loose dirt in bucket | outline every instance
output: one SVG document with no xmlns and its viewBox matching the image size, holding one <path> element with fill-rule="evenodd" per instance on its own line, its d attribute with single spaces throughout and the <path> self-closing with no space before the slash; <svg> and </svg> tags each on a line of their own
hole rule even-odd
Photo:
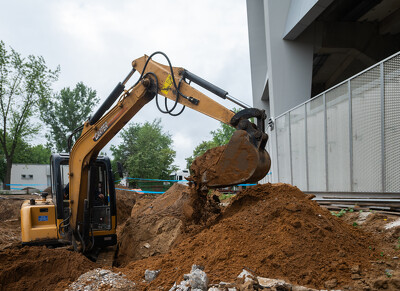
<svg viewBox="0 0 400 291">
<path fill-rule="evenodd" d="M 222 146 L 210 149 L 194 160 L 190 168 L 191 176 L 188 178 L 195 183 L 197 189 L 203 189 L 205 186 L 209 188 L 225 187 L 242 183 L 256 183 L 266 176 L 270 168 L 271 162 L 268 153 L 264 150 L 259 150 L 249 139 L 249 134 L 243 130 L 236 130 L 227 145 Z"/>
<path fill-rule="evenodd" d="M 190 171 L 191 175 L 188 178 L 189 180 L 194 182 L 197 188 L 201 188 L 204 178 L 205 172 L 208 172 L 208 178 L 212 177 L 215 174 L 209 171 L 218 163 L 219 159 L 222 155 L 227 146 L 223 145 L 206 151 L 203 155 L 200 156 L 195 159 L 190 167 Z"/>
<path fill-rule="evenodd" d="M 244 267 L 251 269 L 258 275 L 264 277 L 285 279 L 289 282 L 312 287 L 323 288 L 326 281 L 336 279 L 338 286 L 345 286 L 352 283 L 352 271 L 366 273 L 371 267 L 370 261 L 378 258 L 379 252 L 375 250 L 379 243 L 368 234 L 345 223 L 311 200 L 297 188 L 286 184 L 271 185 L 267 184 L 249 188 L 238 194 L 222 214 L 207 228 L 193 237 L 188 237 L 166 254 L 130 263 L 123 270 L 131 280 L 139 281 L 143 276 L 145 269 L 162 270 L 159 276 L 150 286 L 172 286 L 175 281 L 180 281 L 182 274 L 189 272 L 192 264 L 203 265 L 212 282 L 217 283 L 221 281 L 233 282 Z"/>
</svg>

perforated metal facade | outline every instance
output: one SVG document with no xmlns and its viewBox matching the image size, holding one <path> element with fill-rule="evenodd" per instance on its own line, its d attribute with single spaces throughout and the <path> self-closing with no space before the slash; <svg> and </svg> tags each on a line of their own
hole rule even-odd
<svg viewBox="0 0 400 291">
<path fill-rule="evenodd" d="M 325 156 L 325 137 L 323 133 L 325 132 L 324 118 L 324 108 L 323 97 L 321 96 L 314 99 L 306 104 L 307 112 L 307 128 L 306 132 L 307 136 L 308 180 L 309 189 L 312 189 L 316 191 L 326 191 L 326 179 Z"/>
<path fill-rule="evenodd" d="M 292 183 L 291 176 L 291 165 L 290 148 L 289 119 L 289 115 L 285 115 L 280 118 L 276 121 L 276 133 L 277 143 L 280 145 L 277 149 L 278 161 L 278 174 L 280 179 L 289 183 Z"/>
<path fill-rule="evenodd" d="M 400 56 L 398 55 L 384 63 L 384 123 L 384 145 L 385 169 L 384 173 L 385 179 L 385 192 L 399 192 L 400 186 Z"/>
<path fill-rule="evenodd" d="M 293 180 L 292 184 L 296 186 L 301 189 L 307 189 L 306 163 L 305 146 L 305 113 L 304 104 L 289 113 L 290 115 L 291 137 L 290 135 L 292 166 L 292 172 Z"/>
<path fill-rule="evenodd" d="M 278 165 L 278 181 L 292 183 L 304 191 L 335 192 L 400 192 L 400 52 L 364 71 L 276 118 L 276 133 L 275 131 Z"/>
<path fill-rule="evenodd" d="M 353 160 L 353 191 L 358 192 L 378 192 L 382 191 L 382 173 L 381 126 L 381 97 L 380 68 L 376 67 L 351 80 L 352 114 L 352 130 Z"/>
<path fill-rule="evenodd" d="M 349 120 L 349 101 L 347 84 L 343 84 L 326 93 L 327 142 L 327 157 L 328 191 L 350 191 L 350 171 Z"/>
</svg>

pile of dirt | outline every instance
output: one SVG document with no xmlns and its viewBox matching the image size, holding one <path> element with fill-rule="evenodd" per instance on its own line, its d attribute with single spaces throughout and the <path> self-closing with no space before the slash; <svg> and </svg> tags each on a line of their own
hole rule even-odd
<svg viewBox="0 0 400 291">
<path fill-rule="evenodd" d="M 28 195 L 0 195 L 0 233 L 1 231 L 0 240 L 0 249 L 3 249 L 11 246 L 11 245 L 20 243 L 21 239 L 20 222 L 20 210 L 21 206 L 25 199 L 35 198 L 38 196 Z"/>
<path fill-rule="evenodd" d="M 9 195 L 4 195 L 0 196 L 0 221 L 3 221 L 15 219 L 19 219 L 20 217 L 20 209 L 22 204 L 25 200 L 26 199 L 36 198 L 38 196 L 24 195 L 17 195 L 20 196 L 19 197 Z"/>
<path fill-rule="evenodd" d="M 0 240 L 0 250 L 11 246 L 15 244 L 20 244 L 21 242 L 21 231 L 20 226 L 21 224 L 19 219 L 11 219 L 13 220 L 0 221 L 0 233 L 1 231 Z"/>
<path fill-rule="evenodd" d="M 120 189 L 116 189 L 116 195 L 117 217 L 117 222 L 118 226 L 119 226 L 125 223 L 128 218 L 130 217 L 132 209 L 134 206 L 136 202 L 138 194 L 135 192 L 124 190 L 120 190 L 123 189 L 127 189 L 129 188 L 119 185 L 118 186 Z"/>
<path fill-rule="evenodd" d="M 134 206 L 131 216 L 126 222 L 123 228 L 119 233 L 119 249 L 117 263 L 119 265 L 124 265 L 134 260 L 138 260 L 159 254 L 165 253 L 186 234 L 196 232 L 209 221 L 212 217 L 220 212 L 215 201 L 208 199 L 207 195 L 192 193 L 193 189 L 181 184 L 175 183 L 170 189 L 156 199 L 148 201 L 142 199 Z"/>
<path fill-rule="evenodd" d="M 78 278 L 81 274 L 98 266 L 81 254 L 63 249 L 50 249 L 43 247 L 17 247 L 6 249 L 0 251 L 0 290 L 63 290 L 72 282 Z"/>
<path fill-rule="evenodd" d="M 297 188 L 286 184 L 267 184 L 251 187 L 239 193 L 222 214 L 215 219 L 213 224 L 196 235 L 185 239 L 167 254 L 129 263 L 122 271 L 136 282 L 142 280 L 145 269 L 161 270 L 159 277 L 149 286 L 171 286 L 182 279 L 182 274 L 187 273 L 193 264 L 203 265 L 211 283 L 233 282 L 244 267 L 254 271 L 258 276 L 283 279 L 292 283 L 317 288 L 325 288 L 326 282 L 334 280 L 338 288 L 353 284 L 353 277 L 363 276 L 371 267 L 370 261 L 379 258 L 379 243 L 368 234 L 346 223 L 318 205 Z M 162 227 L 159 231 L 164 232 Z M 149 207 L 148 212 L 152 211 Z"/>
</svg>

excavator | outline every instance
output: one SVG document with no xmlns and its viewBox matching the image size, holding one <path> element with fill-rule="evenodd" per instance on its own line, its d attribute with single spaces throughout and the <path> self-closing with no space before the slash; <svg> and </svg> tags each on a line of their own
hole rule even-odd
<svg viewBox="0 0 400 291">
<path fill-rule="evenodd" d="M 196 162 L 200 165 L 192 176 L 192 182 L 198 186 L 209 188 L 223 187 L 243 183 L 254 183 L 263 178 L 270 169 L 270 158 L 265 149 L 268 137 L 265 131 L 266 114 L 264 110 L 251 108 L 232 96 L 227 92 L 183 68 L 172 66 L 168 57 L 163 52 L 155 52 L 149 56 L 145 55 L 133 61 L 131 70 L 125 79 L 119 83 L 100 107 L 84 124 L 76 129 L 68 139 L 71 145 L 72 136 L 81 132 L 69 153 L 52 154 L 50 159 L 51 195 L 43 191 L 41 198 L 28 200 L 24 202 L 21 208 L 21 232 L 23 244 L 72 244 L 75 250 L 86 253 L 99 248 L 117 245 L 116 228 L 117 224 L 116 197 L 114 183 L 114 176 L 109 158 L 105 156 L 98 156 L 101 150 L 128 122 L 141 108 L 155 98 L 157 107 L 161 112 L 176 116 L 188 107 L 226 124 L 233 126 L 236 130 L 228 144 L 221 150 L 209 150 L 205 155 L 207 163 Z M 222 98 L 227 99 L 244 108 L 236 114 L 192 86 L 191 82 Z M 125 89 L 126 84 L 135 72 L 141 73 L 138 79 L 131 88 Z M 168 65 L 159 64 L 152 59 L 156 55 L 161 55 L 166 58 Z M 165 107 L 161 109 L 158 94 L 165 96 Z M 102 198 L 99 202 L 98 192 L 102 192 Z M 183 109 L 176 110 L 178 102 Z M 167 103 L 168 98 L 173 101 L 172 105 Z M 122 176 L 120 167 L 118 173 Z"/>
</svg>

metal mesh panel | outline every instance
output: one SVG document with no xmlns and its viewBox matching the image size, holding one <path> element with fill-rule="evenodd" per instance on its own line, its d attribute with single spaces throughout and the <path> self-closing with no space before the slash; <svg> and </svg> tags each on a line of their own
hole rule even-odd
<svg viewBox="0 0 400 291">
<path fill-rule="evenodd" d="M 268 133 L 269 138 L 266 147 L 266 149 L 272 160 L 273 156 L 271 142 L 271 137 L 276 133 L 272 133 L 269 127 L 266 130 L 267 135 Z M 270 170 L 264 178 L 258 181 L 259 184 L 272 183 L 272 167 Z"/>
<path fill-rule="evenodd" d="M 322 96 L 319 96 L 306 104 L 307 112 L 307 129 L 308 173 L 309 191 L 325 191 L 326 189 L 325 155 L 324 114 L 324 105 Z"/>
<path fill-rule="evenodd" d="M 327 138 L 328 146 L 327 150 L 328 158 L 328 191 L 350 191 L 350 162 L 349 139 L 349 111 L 348 88 L 347 83 L 337 87 L 326 93 L 327 134 Z"/>
<path fill-rule="evenodd" d="M 276 119 L 276 123 L 277 145 L 277 151 L 278 173 L 278 178 L 279 182 L 291 183 L 290 153 L 289 134 L 289 124 L 288 120 L 289 115 L 287 114 Z"/>
<path fill-rule="evenodd" d="M 385 188 L 386 192 L 400 192 L 400 148 L 399 144 L 400 138 L 400 56 L 398 55 L 384 63 L 384 82 L 385 86 L 384 89 L 385 97 L 384 101 L 385 117 L 384 125 L 385 135 Z"/>
<path fill-rule="evenodd" d="M 269 141 L 267 143 L 267 151 L 269 154 L 271 158 L 272 155 L 272 147 L 271 138 L 273 133 L 271 132 L 270 127 L 268 127 L 267 131 L 268 137 L 269 135 Z M 272 176 L 273 178 L 272 167 L 267 174 L 267 176 L 262 180 L 266 181 L 263 183 L 272 183 Z"/>
<path fill-rule="evenodd" d="M 378 66 L 351 80 L 352 108 L 352 132 L 353 154 L 353 191 L 357 192 L 361 192 L 365 191 L 370 192 L 375 191 L 382 192 L 382 178 L 381 123 L 381 97 L 380 74 L 380 68 Z"/>
<path fill-rule="evenodd" d="M 304 105 L 297 108 L 290 112 L 290 120 L 291 128 L 290 132 L 291 144 L 292 171 L 293 179 L 293 185 L 297 186 L 300 190 L 307 190 L 306 164 L 305 143 L 305 114 Z"/>
</svg>

